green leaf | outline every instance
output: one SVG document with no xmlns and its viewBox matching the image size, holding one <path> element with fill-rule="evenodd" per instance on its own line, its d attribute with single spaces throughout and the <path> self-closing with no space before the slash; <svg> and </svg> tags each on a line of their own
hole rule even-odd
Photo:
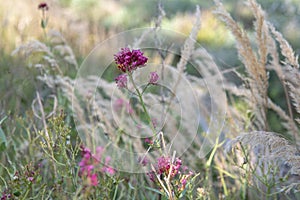
<svg viewBox="0 0 300 200">
<path fill-rule="evenodd" d="M 21 195 L 21 192 L 19 191 L 15 191 L 13 194 L 18 197 L 19 196 Z"/>
<path fill-rule="evenodd" d="M 0 152 L 0 153 L 4 151 L 6 148 L 7 144 L 7 140 L 5 135 L 4 132 L 0 126 Z M 3 117 L 5 118 L 1 119 L 0 124 L 1 125 L 3 122 L 7 117 Z"/>
<path fill-rule="evenodd" d="M 159 194 L 164 195 L 162 192 L 156 189 L 149 187 L 145 186 L 144 185 L 145 189 L 147 189 L 154 192 Z"/>
</svg>

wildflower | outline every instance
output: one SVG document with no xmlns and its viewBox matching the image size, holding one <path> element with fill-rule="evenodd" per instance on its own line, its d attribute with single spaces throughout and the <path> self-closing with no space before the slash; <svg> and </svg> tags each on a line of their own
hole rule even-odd
<svg viewBox="0 0 300 200">
<path fill-rule="evenodd" d="M 188 180 L 190 180 L 193 174 L 191 171 L 187 174 L 183 175 L 182 176 L 180 180 L 179 190 L 182 191 L 184 190 L 188 182 Z"/>
<path fill-rule="evenodd" d="M 92 156 L 94 157 L 92 158 L 95 158 L 97 163 L 99 163 L 102 157 L 103 151 L 104 153 L 104 148 L 100 146 L 96 148 L 96 154 Z"/>
<path fill-rule="evenodd" d="M 159 174 L 163 174 L 165 173 L 167 175 L 169 171 L 170 167 L 170 158 L 168 157 L 161 156 L 163 157 L 159 157 L 157 162 L 158 172 Z"/>
<path fill-rule="evenodd" d="M 146 143 L 149 145 L 152 145 L 153 143 L 153 141 L 149 138 L 145 138 L 144 141 Z"/>
<path fill-rule="evenodd" d="M 105 167 L 101 170 L 104 172 L 110 175 L 114 175 L 115 174 L 115 170 L 111 167 Z"/>
<path fill-rule="evenodd" d="M 82 155 L 89 154 L 91 154 L 91 151 L 87 148 L 82 145 L 79 147 L 83 150 L 81 150 Z"/>
<path fill-rule="evenodd" d="M 126 74 L 123 74 L 119 75 L 119 76 L 115 78 L 116 83 L 118 88 L 126 88 L 127 86 L 127 75 Z"/>
<path fill-rule="evenodd" d="M 42 2 L 44 3 L 40 3 L 38 6 L 38 9 L 45 11 L 49 10 L 49 8 L 47 4 L 48 3 Z"/>
<path fill-rule="evenodd" d="M 115 171 L 110 167 L 106 167 L 110 161 L 111 159 L 110 157 L 106 157 L 105 162 L 105 166 L 101 168 L 95 168 L 97 167 L 101 160 L 104 149 L 103 147 L 97 147 L 96 150 L 96 154 L 92 154 L 90 150 L 90 149 L 87 148 L 83 146 L 81 146 L 82 150 L 82 158 L 78 165 L 79 165 L 80 169 L 79 172 L 79 176 L 84 177 L 86 178 L 87 184 L 91 186 L 95 186 L 98 185 L 98 181 L 97 172 L 103 172 L 112 175 L 114 175 Z"/>
<path fill-rule="evenodd" d="M 175 177 L 176 175 L 180 173 L 181 165 L 182 165 L 182 161 L 178 158 L 177 157 L 174 163 L 171 163 L 171 161 L 170 157 L 168 157 L 162 156 L 157 159 L 157 163 L 156 170 L 157 174 L 160 175 L 168 176 L 170 174 L 171 177 Z M 149 177 L 150 179 L 152 178 L 150 177 Z M 172 170 L 171 168 L 172 165 Z"/>
<path fill-rule="evenodd" d="M 11 199 L 11 194 L 7 194 L 5 190 L 2 194 L 2 198 L 1 196 L 0 200 L 4 200 Z"/>
<path fill-rule="evenodd" d="M 159 77 L 159 75 L 155 72 L 150 72 L 150 78 L 149 83 L 154 85 L 157 84 Z"/>
<path fill-rule="evenodd" d="M 33 182 L 34 181 L 34 177 L 29 177 L 26 179 L 30 182 Z"/>
<path fill-rule="evenodd" d="M 49 9 L 48 5 L 46 4 L 48 3 L 43 2 L 45 3 L 41 3 L 38 5 L 38 9 L 43 11 L 42 12 L 41 26 L 44 30 L 45 32 L 45 29 L 48 23 L 48 18 L 46 16 L 46 11 L 50 10 Z"/>
<path fill-rule="evenodd" d="M 152 182 L 156 182 L 156 179 L 155 172 L 152 171 L 147 173 L 146 174 Z"/>
<path fill-rule="evenodd" d="M 111 167 L 108 166 L 111 159 L 110 155 L 109 157 L 108 155 L 105 159 L 105 164 L 104 171 L 109 174 L 111 175 L 115 174 L 115 170 Z"/>
<path fill-rule="evenodd" d="M 142 54 L 144 53 L 139 50 L 134 50 L 133 48 L 132 52 L 129 48 L 121 48 L 121 51 L 119 52 L 115 55 L 114 56 L 115 61 L 118 66 L 118 70 L 119 69 L 123 72 L 131 72 L 135 70 L 139 67 L 144 67 L 147 61 L 149 59 Z"/>
<path fill-rule="evenodd" d="M 97 174 L 90 174 L 87 178 L 88 184 L 92 186 L 97 186 L 98 184 L 98 179 Z"/>
</svg>

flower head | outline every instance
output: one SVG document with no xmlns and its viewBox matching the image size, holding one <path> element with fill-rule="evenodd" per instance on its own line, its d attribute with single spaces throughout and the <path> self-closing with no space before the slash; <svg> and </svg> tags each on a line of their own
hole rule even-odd
<svg viewBox="0 0 300 200">
<path fill-rule="evenodd" d="M 126 88 L 127 86 L 127 75 L 126 74 L 123 74 L 119 75 L 119 76 L 115 78 L 116 83 L 118 88 Z"/>
<path fill-rule="evenodd" d="M 98 179 L 97 174 L 90 174 L 89 176 L 88 174 L 87 180 L 88 184 L 92 186 L 97 186 L 98 184 Z"/>
<path fill-rule="evenodd" d="M 29 177 L 26 179 L 30 182 L 33 182 L 34 181 L 34 177 Z"/>
<path fill-rule="evenodd" d="M 119 52 L 115 55 L 114 56 L 115 61 L 118 66 L 118 70 L 119 69 L 123 72 L 131 72 L 135 70 L 139 67 L 144 67 L 147 61 L 149 59 L 142 54 L 144 53 L 139 50 L 131 50 L 128 48 L 121 48 L 121 51 Z"/>
<path fill-rule="evenodd" d="M 38 9 L 45 11 L 50 9 L 49 8 L 47 4 L 48 3 L 42 2 L 44 3 L 40 3 L 38 6 Z"/>
<path fill-rule="evenodd" d="M 81 146 L 82 152 L 82 158 L 78 165 L 80 166 L 79 175 L 80 177 L 85 178 L 86 182 L 89 186 L 94 186 L 98 185 L 98 176 L 99 172 L 105 173 L 110 175 L 114 175 L 116 171 L 112 168 L 107 166 L 109 163 L 111 159 L 109 156 L 105 158 L 105 166 L 101 167 L 100 166 L 101 159 L 103 155 L 104 149 L 103 147 L 97 147 L 96 150 L 96 154 L 92 154 L 90 149 L 87 148 L 83 146 Z"/>
<path fill-rule="evenodd" d="M 155 84 L 153 85 L 157 84 L 159 77 L 159 75 L 155 72 L 150 72 L 150 78 L 149 83 L 151 84 Z"/>
<path fill-rule="evenodd" d="M 175 177 L 177 175 L 181 173 L 181 169 L 182 161 L 178 158 L 177 157 L 173 164 L 171 161 L 171 158 L 169 157 L 162 156 L 157 159 L 156 172 L 159 175 L 163 175 L 167 177 L 170 174 L 171 177 Z M 150 178 L 150 179 L 154 178 L 148 175 Z"/>
<path fill-rule="evenodd" d="M 148 138 L 145 138 L 144 141 L 146 143 L 149 145 L 152 145 L 154 143 L 152 139 Z"/>
<path fill-rule="evenodd" d="M 159 175 L 160 174 L 164 174 L 162 173 L 168 174 L 170 167 L 170 158 L 168 157 L 161 156 L 163 157 L 159 157 L 157 161 L 157 166 Z"/>
</svg>

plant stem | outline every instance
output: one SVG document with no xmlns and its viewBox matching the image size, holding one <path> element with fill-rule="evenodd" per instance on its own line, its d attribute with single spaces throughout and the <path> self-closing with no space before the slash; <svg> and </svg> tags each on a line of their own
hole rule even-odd
<svg viewBox="0 0 300 200">
<path fill-rule="evenodd" d="M 143 99 L 142 94 L 139 90 L 134 81 L 132 75 L 132 73 L 128 72 L 128 75 L 131 82 L 133 86 L 136 91 L 138 96 L 143 109 L 148 119 L 148 123 L 149 123 L 151 128 L 153 132 L 153 135 L 156 135 L 156 131 L 153 124 L 150 116 L 147 110 Z"/>
</svg>

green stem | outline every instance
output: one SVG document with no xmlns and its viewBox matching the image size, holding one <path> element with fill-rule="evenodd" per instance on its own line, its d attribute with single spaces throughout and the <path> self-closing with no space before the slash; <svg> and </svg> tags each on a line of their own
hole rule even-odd
<svg viewBox="0 0 300 200">
<path fill-rule="evenodd" d="M 149 123 L 151 128 L 153 132 L 153 135 L 156 135 L 156 131 L 153 124 L 150 116 L 147 110 L 143 99 L 142 94 L 137 87 L 133 79 L 132 74 L 133 73 L 128 72 L 128 75 L 130 80 L 133 85 L 133 86 L 136 91 L 138 96 L 143 109 L 148 119 L 148 123 Z"/>
</svg>

